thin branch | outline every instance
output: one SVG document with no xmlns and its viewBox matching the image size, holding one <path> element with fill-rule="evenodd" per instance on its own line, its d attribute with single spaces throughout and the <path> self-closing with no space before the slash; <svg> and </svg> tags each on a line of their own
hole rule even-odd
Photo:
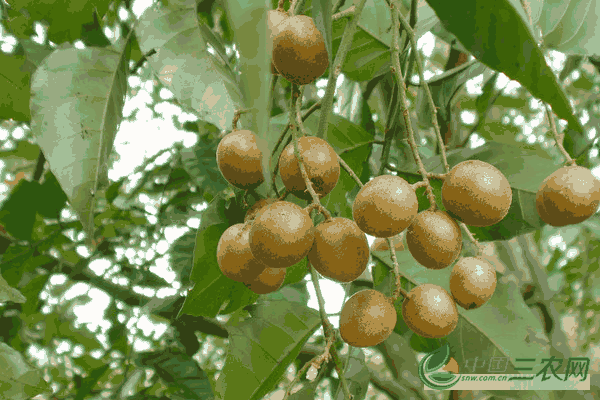
<svg viewBox="0 0 600 400">
<path fill-rule="evenodd" d="M 397 259 L 395 246 L 393 242 L 395 238 L 386 238 L 390 250 L 390 254 L 392 259 L 394 268 L 393 267 L 395 278 L 395 288 L 392 294 L 393 301 L 395 303 L 397 299 L 401 296 L 406 299 L 407 293 L 401 286 L 401 282 L 398 263 Z"/>
<path fill-rule="evenodd" d="M 338 154 L 338 160 L 341 165 L 346 171 L 355 181 L 360 188 L 364 187 L 363 186 L 362 182 L 354 172 L 340 156 Z"/>
<path fill-rule="evenodd" d="M 341 12 L 339 12 L 333 15 L 332 17 L 332 21 L 335 21 L 345 17 L 353 16 L 356 8 L 355 6 L 352 6 L 347 9 Z"/>
<path fill-rule="evenodd" d="M 565 149 L 563 145 L 564 134 L 559 134 L 557 130 L 553 114 L 547 104 L 545 104 L 546 113 L 556 142 L 558 148 L 565 158 L 567 163 L 571 165 L 575 165 L 576 161 L 570 157 L 568 153 Z"/>
<path fill-rule="evenodd" d="M 408 133 L 408 139 L 414 158 L 422 177 L 426 184 L 427 196 L 431 205 L 431 210 L 436 208 L 435 196 L 432 188 L 429 182 L 425 168 L 419 154 L 411 121 L 410 120 L 408 108 L 408 102 L 406 94 L 406 89 L 402 76 L 402 72 L 399 60 L 399 34 L 397 29 L 394 29 L 392 44 L 392 72 L 396 75 L 396 79 L 399 86 L 399 94 L 400 98 L 399 105 Z M 390 5 L 394 22 L 399 18 L 399 8 L 397 2 Z"/>
<path fill-rule="evenodd" d="M 478 250 L 478 255 L 481 255 L 483 252 L 483 247 L 474 237 L 472 233 L 469 229 L 463 222 L 457 221 L 462 228 L 466 231 L 467 235 L 471 242 L 475 245 Z"/>
<path fill-rule="evenodd" d="M 419 53 L 417 46 L 416 38 L 413 30 L 408 22 L 402 14 L 398 11 L 396 15 L 402 26 L 406 31 L 410 39 L 412 49 L 415 55 L 417 69 L 419 74 L 420 80 L 425 90 L 428 103 L 431 110 L 431 117 L 433 126 L 440 144 L 440 148 L 442 157 L 446 173 L 450 170 L 445 152 L 445 146 L 437 120 L 437 110 L 429 87 L 424 77 L 424 65 Z M 398 0 L 393 0 L 395 4 L 395 9 L 400 7 Z M 394 23 L 397 18 L 393 18 Z M 402 80 L 403 84 L 404 86 L 404 80 Z M 397 32 L 396 28 L 394 31 Z"/>
</svg>

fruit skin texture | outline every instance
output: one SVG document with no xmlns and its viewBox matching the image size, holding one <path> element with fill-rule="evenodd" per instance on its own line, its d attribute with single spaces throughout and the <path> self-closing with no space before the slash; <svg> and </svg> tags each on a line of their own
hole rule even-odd
<svg viewBox="0 0 600 400">
<path fill-rule="evenodd" d="M 386 239 L 382 238 L 376 238 L 373 242 L 371 246 L 371 252 L 380 251 L 389 251 L 389 247 Z M 394 247 L 396 252 L 405 250 L 404 242 L 405 232 L 400 233 L 400 234 L 393 237 Z"/>
<path fill-rule="evenodd" d="M 453 268 L 450 278 L 450 289 L 455 302 L 465 309 L 469 310 L 481 307 L 484 304 L 491 298 L 496 288 L 497 280 L 494 267 L 487 261 L 479 257 L 466 257 L 460 259 Z"/>
<path fill-rule="evenodd" d="M 243 230 L 244 224 L 240 224 L 233 225 L 226 229 L 219 240 L 217 247 L 217 259 L 219 267 L 225 276 L 236 281 L 243 282 L 252 279 L 261 273 L 267 266 L 255 259 L 251 252 L 249 242 L 249 234 L 250 230 L 248 226 Z"/>
<path fill-rule="evenodd" d="M 508 181 L 499 169 L 488 163 L 477 160 L 468 160 L 460 163 L 453 167 L 444 181 L 442 188 L 442 203 L 450 215 L 470 226 L 485 227 L 498 223 L 508 214 L 512 201 L 512 190 Z"/>
<path fill-rule="evenodd" d="M 323 37 L 310 17 L 302 15 L 297 15 L 286 19 L 277 26 L 278 31 L 274 37 L 273 48 L 273 63 L 281 75 L 291 82 L 301 85 L 310 83 L 323 74 L 329 65 L 328 56 Z"/>
<path fill-rule="evenodd" d="M 337 156 L 334 149 L 323 139 L 309 136 L 305 136 L 298 139 L 298 148 L 303 160 L 306 172 L 317 194 L 322 197 L 329 193 L 337 184 L 340 174 L 340 167 Z M 306 200 L 311 200 L 311 195 L 306 189 L 306 185 L 303 177 L 301 173 L 298 161 L 294 153 L 293 143 L 290 143 L 282 152 L 279 161 L 280 176 L 287 190 L 288 190 L 297 197 Z"/>
<path fill-rule="evenodd" d="M 264 177 L 262 167 L 262 153 L 257 144 L 257 137 L 252 131 L 246 130 L 236 130 L 226 135 L 220 142 L 217 148 L 216 154 L 217 164 L 224 178 L 231 184 L 241 189 L 247 189 L 254 188 L 264 182 Z"/>
<path fill-rule="evenodd" d="M 402 307 L 402 313 L 404 320 L 410 329 L 415 333 L 426 338 L 440 338 L 448 335 L 455 329 L 458 323 L 458 311 L 453 299 L 447 291 L 440 286 L 432 284 L 423 284 L 412 289 L 404 300 Z"/>
<path fill-rule="evenodd" d="M 277 201 L 277 199 L 269 198 L 265 199 L 262 199 L 258 200 L 255 204 L 248 209 L 244 218 L 244 222 L 246 222 L 258 216 L 268 205 L 272 204 Z"/>
<path fill-rule="evenodd" d="M 279 289 L 285 280 L 286 270 L 285 268 L 267 268 L 262 272 L 255 278 L 245 283 L 246 286 L 252 291 L 257 294 L 267 294 L 275 291 Z"/>
<path fill-rule="evenodd" d="M 543 181 L 536 196 L 536 206 L 541 219 L 548 224 L 557 227 L 580 223 L 592 216 L 596 211 L 600 202 L 600 182 L 587 168 L 579 166 L 566 166 L 557 170 Z"/>
<path fill-rule="evenodd" d="M 267 14 L 267 23 L 269 35 L 269 39 L 272 47 L 273 45 L 273 41 L 275 36 L 278 31 L 276 28 L 281 22 L 289 17 L 289 16 L 286 12 L 275 9 L 276 10 L 269 10 Z M 271 61 L 271 72 L 275 75 L 279 75 L 279 74 L 274 65 Z"/>
<path fill-rule="evenodd" d="M 369 289 L 357 292 L 347 300 L 342 309 L 340 316 L 339 327 L 340 333 L 344 341 L 349 344 L 356 347 L 365 347 L 374 346 L 382 342 L 390 336 L 397 322 L 397 314 L 392 299 L 375 290 Z"/>
<path fill-rule="evenodd" d="M 381 238 L 391 237 L 400 233 L 410 226 L 418 212 L 418 202 L 416 194 L 409 183 L 397 176 L 391 175 L 382 175 L 373 179 L 363 186 L 356 196 L 353 205 L 353 218 L 361 230 L 370 235 Z"/>
<path fill-rule="evenodd" d="M 308 254 L 314 242 L 314 226 L 308 213 L 296 204 L 284 201 L 277 201 L 266 208 L 254 221 L 250 230 L 250 249 L 256 259 L 273 268 L 287 268 L 297 263 Z"/>
<path fill-rule="evenodd" d="M 433 211 L 427 210 L 418 214 L 413 222 L 406 232 L 407 246 L 412 255 L 420 264 L 429 269 L 441 269 L 445 268 L 454 262 L 459 255 L 462 248 L 462 234 L 459 226 L 448 214 L 440 210 Z"/>
<path fill-rule="evenodd" d="M 366 236 L 351 219 L 338 217 L 319 224 L 315 229 L 315 240 L 307 259 L 321 275 L 342 282 L 350 282 L 358 278 L 365 271 L 369 258 L 369 246 Z"/>
</svg>

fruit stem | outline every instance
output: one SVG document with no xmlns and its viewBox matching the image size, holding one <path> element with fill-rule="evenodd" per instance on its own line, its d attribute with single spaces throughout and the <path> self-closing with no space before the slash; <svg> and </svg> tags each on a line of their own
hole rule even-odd
<svg viewBox="0 0 600 400">
<path fill-rule="evenodd" d="M 298 122 L 294 116 L 300 114 L 295 112 L 296 104 L 301 97 L 298 85 L 292 83 L 292 91 L 289 122 L 290 125 L 294 125 L 294 129 L 292 131 L 292 137 L 295 157 L 298 161 L 300 171 L 305 182 L 306 188 L 310 194 L 314 204 L 320 204 L 319 198 L 313 187 L 313 185 L 309 178 L 299 149 L 298 140 L 298 134 L 299 128 Z M 328 211 L 324 210 L 323 212 L 325 216 L 330 215 Z"/>
<path fill-rule="evenodd" d="M 338 160 L 340 164 L 344 169 L 355 181 L 360 188 L 362 189 L 363 185 L 362 183 L 358 177 L 346 162 L 342 159 L 340 155 L 338 155 Z"/>
<path fill-rule="evenodd" d="M 308 263 L 311 275 L 311 279 L 317 296 L 319 306 L 319 310 L 322 322 L 324 335 L 329 338 L 333 338 L 333 343 L 335 343 L 336 336 L 334 328 L 329 321 L 326 314 L 324 300 L 320 287 L 317 271 Z M 334 361 L 342 389 L 344 393 L 345 399 L 352 399 L 343 369 L 343 363 L 334 345 L 330 347 L 330 348 Z"/>
<path fill-rule="evenodd" d="M 481 256 L 483 253 L 483 247 L 474 237 L 472 233 L 469 229 L 463 222 L 457 221 L 462 228 L 466 231 L 467 235 L 472 243 L 477 247 L 478 251 L 477 256 Z"/>
<path fill-rule="evenodd" d="M 572 159 L 566 150 L 563 145 L 564 134 L 558 134 L 553 114 L 547 104 L 545 104 L 546 113 L 556 142 L 556 144 L 560 152 L 562 153 L 566 160 L 565 162 L 572 166 L 572 165 L 576 165 L 576 160 Z"/>
<path fill-rule="evenodd" d="M 320 213 L 324 215 L 325 219 L 325 221 L 329 221 L 333 218 L 332 217 L 328 210 L 319 203 L 312 203 L 304 209 L 306 212 L 310 214 L 314 209 L 317 209 Z"/>
<path fill-rule="evenodd" d="M 416 38 L 414 32 L 406 18 L 398 11 L 400 6 L 398 0 L 392 0 L 396 6 L 393 8 L 397 10 L 396 17 L 393 17 L 393 21 L 399 20 L 402 27 L 408 34 L 411 44 L 412 51 L 414 52 L 416 64 L 419 76 L 420 84 L 425 90 L 428 103 L 431 110 L 431 119 L 440 147 L 442 159 L 446 173 L 450 170 L 445 151 L 445 146 L 437 120 L 437 110 L 429 87 L 425 80 L 423 62 L 417 47 Z M 398 30 L 394 29 L 395 33 L 397 34 Z"/>
<path fill-rule="evenodd" d="M 404 81 L 399 59 L 399 29 L 393 29 L 392 52 L 391 51 L 392 65 L 391 71 L 395 74 L 399 89 L 398 91 L 400 98 L 399 106 L 402 113 L 407 130 L 409 143 L 416 163 L 426 186 L 427 196 L 432 208 L 436 204 L 435 197 L 433 190 L 429 182 L 427 172 L 423 164 L 415 141 L 415 137 L 411 121 L 409 115 L 408 106 L 408 102 L 406 94 L 406 87 Z M 392 20 L 395 21 L 399 19 L 399 8 L 396 1 L 390 5 L 392 13 Z M 412 51 L 417 51 L 416 45 Z"/>
<path fill-rule="evenodd" d="M 332 16 L 332 21 L 335 21 L 340 19 L 346 17 L 352 16 L 354 14 L 356 7 L 354 6 L 352 6 L 347 9 L 341 12 L 336 13 L 333 15 Z"/>
<path fill-rule="evenodd" d="M 271 159 L 273 159 L 277 150 L 283 141 L 286 135 L 289 130 L 293 125 L 287 123 L 278 141 L 273 150 L 271 155 Z M 302 120 L 304 121 L 314 112 L 322 106 L 320 101 L 311 106 L 304 114 Z M 279 196 L 275 183 L 279 167 L 279 163 L 275 163 L 274 172 L 272 178 L 272 187 L 274 192 Z M 288 145 L 292 141 L 290 136 L 286 142 L 284 147 Z"/>
<path fill-rule="evenodd" d="M 386 238 L 390 251 L 391 258 L 393 262 L 395 279 L 395 288 L 392 294 L 392 297 L 394 304 L 399 297 L 400 296 L 406 299 L 407 293 L 401 286 L 401 280 L 399 271 L 399 267 L 396 254 L 396 250 L 393 242 L 393 238 Z"/>
<path fill-rule="evenodd" d="M 252 109 L 240 109 L 235 111 L 234 116 L 232 123 L 232 131 L 236 131 L 238 122 L 242 114 L 252 111 Z"/>
</svg>

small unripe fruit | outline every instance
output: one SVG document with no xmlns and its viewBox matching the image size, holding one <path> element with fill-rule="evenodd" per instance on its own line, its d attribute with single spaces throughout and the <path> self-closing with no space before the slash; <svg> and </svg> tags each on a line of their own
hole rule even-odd
<svg viewBox="0 0 600 400">
<path fill-rule="evenodd" d="M 298 148 L 303 160 L 305 170 L 309 179 L 313 184 L 315 191 L 319 197 L 323 197 L 333 190 L 338 181 L 340 173 L 340 167 L 337 156 L 334 149 L 323 139 L 309 136 L 305 136 L 298 139 Z M 299 163 L 294 152 L 294 147 L 292 142 L 282 151 L 279 161 L 279 169 L 281 178 L 287 190 L 301 199 L 308 200 L 312 198 L 306 187 L 306 184 L 301 172 Z"/>
<path fill-rule="evenodd" d="M 410 184 L 400 177 L 392 175 L 382 175 L 373 179 L 363 186 L 356 196 L 353 205 L 353 218 L 361 230 L 370 235 L 381 238 L 385 238 L 397 235 L 406 229 L 413 221 L 418 211 L 418 202 L 416 194 Z"/>
<path fill-rule="evenodd" d="M 397 322 L 397 314 L 392 299 L 375 290 L 369 289 L 357 292 L 347 300 L 342 309 L 340 316 L 339 327 L 340 333 L 344 341 L 349 344 L 356 347 L 365 347 L 374 346 L 382 342 L 390 336 Z"/>
<path fill-rule="evenodd" d="M 264 177 L 262 167 L 262 153 L 257 144 L 257 137 L 252 131 L 246 130 L 235 130 L 223 137 L 217 148 L 216 155 L 217 164 L 224 178 L 231 184 L 241 189 L 249 189 L 257 187 L 264 182 Z"/>
<path fill-rule="evenodd" d="M 481 307 L 484 304 L 491 298 L 496 288 L 497 280 L 494 267 L 488 262 L 482 258 L 478 257 L 467 257 L 459 259 L 453 268 L 450 278 L 450 287 L 453 299 L 463 308 L 469 310 Z"/>
<path fill-rule="evenodd" d="M 454 301 L 448 292 L 440 286 L 432 284 L 423 284 L 412 289 L 404 300 L 402 307 L 402 313 L 404 320 L 410 329 L 415 333 L 426 338 L 440 338 L 448 335 L 455 329 L 458 323 L 458 311 Z"/>
<path fill-rule="evenodd" d="M 233 225 L 226 229 L 219 240 L 217 247 L 217 259 L 219 267 L 224 275 L 236 281 L 243 282 L 252 279 L 262 272 L 267 266 L 255 259 L 251 252 L 249 242 L 249 226 L 244 227 L 242 223 Z"/>
<path fill-rule="evenodd" d="M 442 202 L 449 214 L 468 225 L 479 227 L 485 227 L 498 223 L 508 214 L 512 201 L 512 190 L 508 181 L 499 169 L 488 163 L 477 160 L 468 160 L 460 163 L 453 167 L 444 180 L 442 188 Z"/>
<path fill-rule="evenodd" d="M 284 201 L 278 201 L 268 206 L 253 222 L 250 232 L 250 248 L 255 258 L 269 267 L 276 268 L 286 268 L 294 265 L 307 255 L 314 242 L 314 225 L 308 213 L 296 204 Z"/>
</svg>

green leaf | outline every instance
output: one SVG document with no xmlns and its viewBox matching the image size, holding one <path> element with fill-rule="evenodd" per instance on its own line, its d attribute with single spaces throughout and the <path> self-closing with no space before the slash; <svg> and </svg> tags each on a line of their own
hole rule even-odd
<svg viewBox="0 0 600 400">
<path fill-rule="evenodd" d="M 95 196 L 94 189 L 102 189 L 108 185 L 108 157 L 111 152 L 117 127 L 122 119 L 122 113 L 127 85 L 126 77 L 127 69 L 125 53 L 109 49 L 90 48 L 81 50 L 73 48 L 55 51 L 45 59 L 35 73 L 32 80 L 32 96 L 30 105 L 32 117 L 31 129 L 69 201 L 77 213 L 82 224 L 88 234 L 88 241 L 93 238 L 93 215 Z"/>
<path fill-rule="evenodd" d="M 20 240 L 31 240 L 33 229 L 36 219 L 37 206 L 40 199 L 40 185 L 36 182 L 31 182 L 25 179 L 21 179 L 11 192 L 9 197 L 4 203 L 0 211 L 0 222 L 8 233 Z"/>
<path fill-rule="evenodd" d="M 81 38 L 85 26 L 94 22 L 94 12 L 98 12 L 98 18 L 101 20 L 108 10 L 110 0 L 80 0 L 75 8 L 71 3 L 60 0 L 46 0 L 42 2 L 34 0 L 15 0 L 10 3 L 13 10 L 19 11 L 23 8 L 27 10 L 25 15 L 28 15 L 28 26 L 32 26 L 34 21 L 45 20 L 48 27 L 48 39 L 56 44 L 60 44 L 66 42 L 74 42 Z M 8 21 L 11 28 L 21 28 L 18 30 L 24 33 L 22 28 L 10 21 Z"/>
<path fill-rule="evenodd" d="M 26 303 L 27 299 L 18 290 L 10 286 L 6 280 L 0 275 L 0 302 L 4 302 L 9 301 L 16 303 Z"/>
<path fill-rule="evenodd" d="M 348 351 L 350 352 L 348 362 L 345 366 L 344 375 L 348 384 L 353 400 L 358 400 L 365 399 L 369 387 L 370 377 L 371 379 L 370 372 L 365 363 L 365 356 L 362 348 L 349 347 Z M 344 393 L 340 385 L 338 385 L 334 399 L 339 400 L 344 400 Z"/>
<path fill-rule="evenodd" d="M 84 400 L 86 396 L 88 396 L 95 386 L 99 384 L 99 380 L 105 372 L 110 369 L 110 364 L 106 364 L 89 372 L 87 376 L 81 381 L 77 388 L 77 392 L 74 398 L 76 400 Z"/>
<path fill-rule="evenodd" d="M 25 56 L 15 55 L 9 55 L 0 51 L 0 63 L 2 66 L 2 73 L 0 73 L 0 84 L 3 88 L 0 94 L 0 119 L 13 119 L 17 121 L 29 121 L 31 117 L 29 107 L 29 101 L 30 95 L 29 90 L 31 77 L 31 73 L 35 70 L 35 66 Z"/>
<path fill-rule="evenodd" d="M 0 399 L 5 400 L 27 400 L 50 389 L 43 377 L 42 372 L 33 366 L 25 359 L 21 353 L 4 343 L 0 342 L 0 361 L 4 367 L 0 371 Z"/>
<path fill-rule="evenodd" d="M 208 52 L 207 44 L 199 27 L 200 22 L 197 17 L 195 0 L 179 1 L 171 7 L 165 6 L 159 1 L 144 12 L 135 28 L 136 36 L 143 54 L 148 54 L 153 48 L 158 52 L 147 59 L 160 82 L 173 92 L 180 105 L 195 111 L 200 118 L 214 124 L 222 129 L 230 128 L 235 109 L 242 108 L 242 98 L 233 72 Z"/>
<path fill-rule="evenodd" d="M 332 35 L 332 22 L 331 18 L 332 12 L 332 0 L 313 0 L 312 5 L 311 16 L 314 20 L 316 26 L 323 36 L 328 57 L 329 66 L 333 64 Z"/>
<path fill-rule="evenodd" d="M 275 300 L 267 300 L 251 306 L 252 317 L 235 326 L 229 325 L 229 348 L 224 367 L 218 380 L 216 387 L 220 397 L 229 400 L 260 400 L 275 387 L 291 362 L 297 357 L 302 346 L 320 325 L 320 319 L 317 311 L 302 306 L 294 302 Z"/>
<path fill-rule="evenodd" d="M 139 362 L 143 365 L 152 367 L 165 384 L 169 386 L 177 387 L 181 392 L 182 397 L 187 399 L 212 400 L 214 396 L 210 380 L 206 373 L 201 369 L 196 360 L 176 348 L 170 348 L 163 351 L 150 353 L 143 355 L 139 358 Z"/>
<path fill-rule="evenodd" d="M 538 46 L 529 26 L 524 21 L 525 13 L 517 0 L 491 0 L 483 3 L 477 0 L 466 0 L 459 2 L 449 2 L 445 0 L 427 0 L 447 29 L 454 34 L 475 57 L 490 67 L 505 74 L 525 86 L 534 96 L 551 105 L 555 113 L 561 118 L 567 120 L 574 129 L 583 131 L 581 124 L 574 114 L 568 99 L 556 77 L 546 62 L 542 51 Z M 473 23 L 464 23 L 468 20 Z"/>
</svg>

